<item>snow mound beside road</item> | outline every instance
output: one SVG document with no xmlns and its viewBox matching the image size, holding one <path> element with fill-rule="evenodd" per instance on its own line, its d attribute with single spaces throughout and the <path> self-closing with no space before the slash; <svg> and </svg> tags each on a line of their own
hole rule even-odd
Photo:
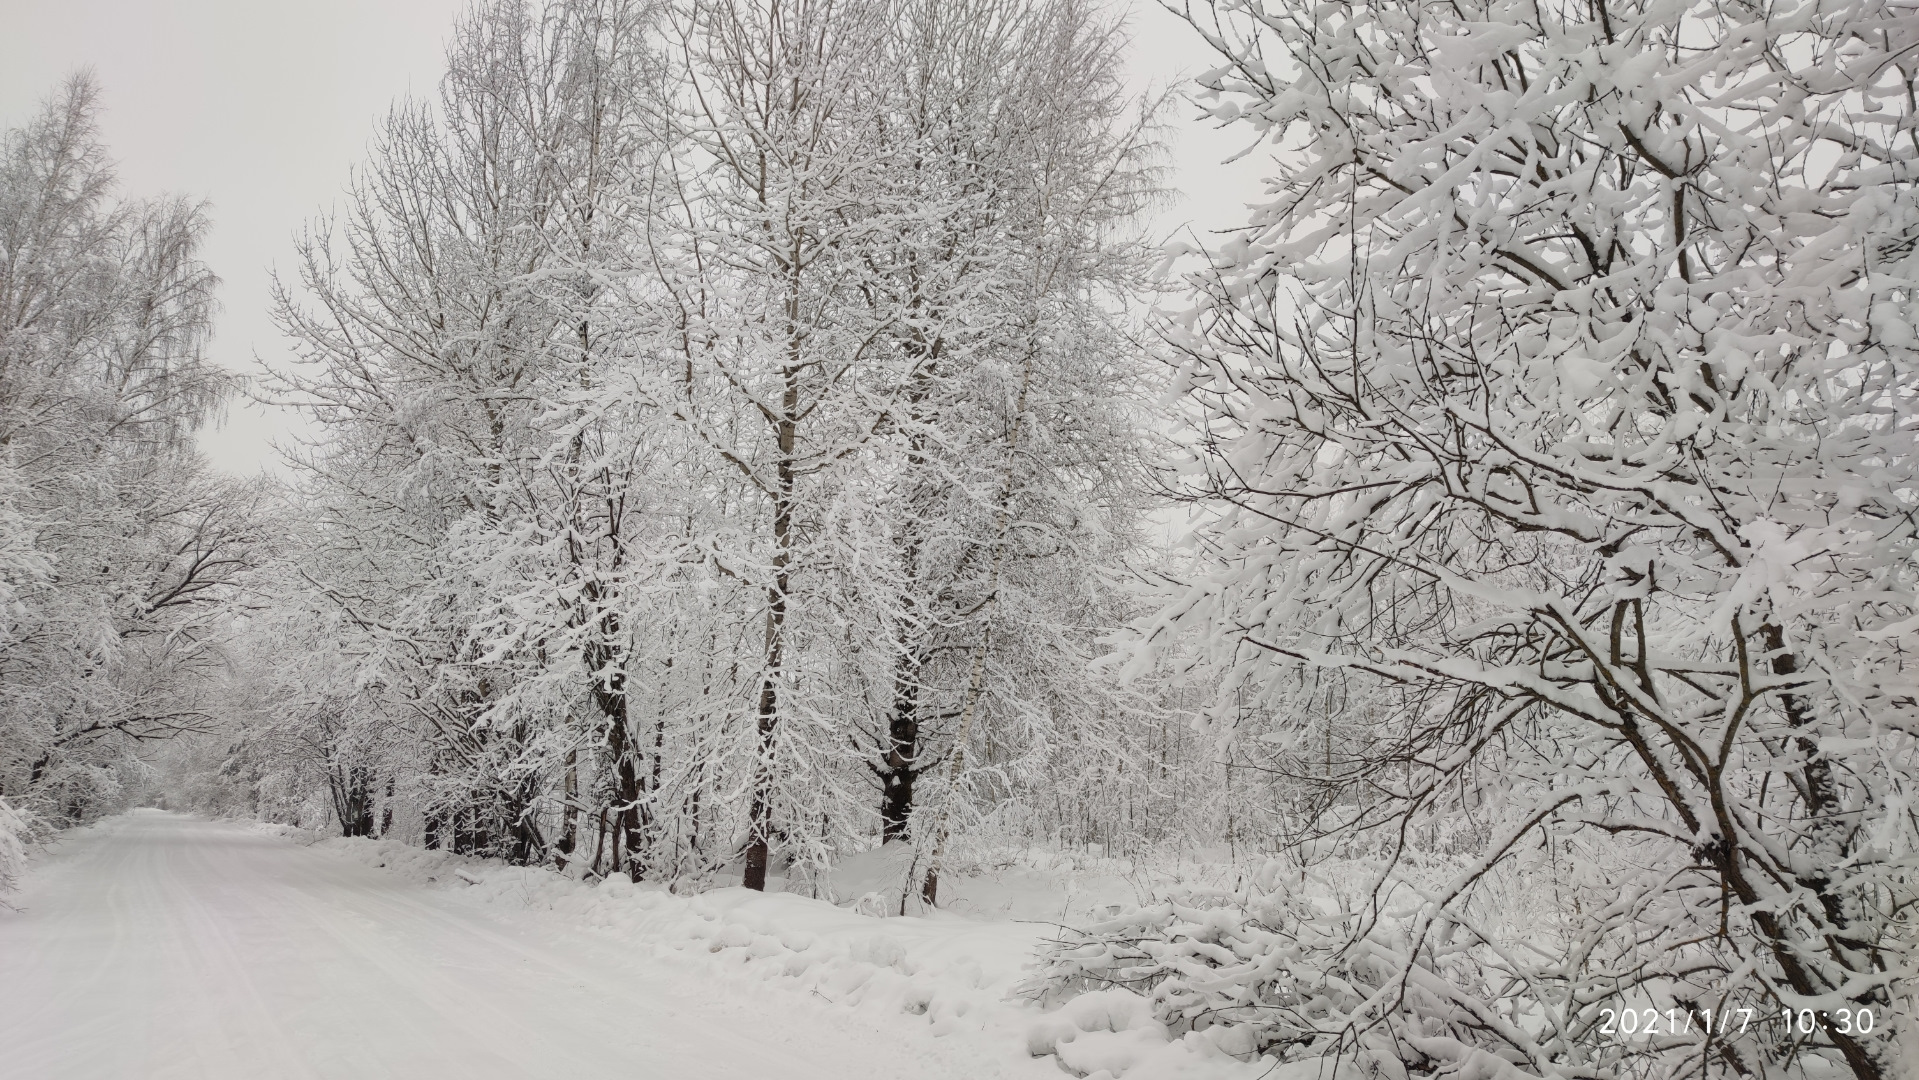
<svg viewBox="0 0 1919 1080">
<path fill-rule="evenodd" d="M 460 894 L 472 903 L 546 912 L 573 925 L 596 928 L 622 939 L 698 957 L 725 973 L 791 987 L 849 1008 L 924 1017 L 936 1035 L 971 1032 L 1004 1044 L 1009 1055 L 1054 1058 L 1066 1073 L 1094 1080 L 1251 1080 L 1269 1073 L 1271 1059 L 1249 1064 L 1229 1055 L 1202 1032 L 1176 1039 L 1155 1019 L 1145 1000 L 1122 989 L 1081 994 L 1050 1013 L 1014 995 L 1040 947 L 1058 935 L 1056 925 L 1031 922 L 985 921 L 939 911 L 923 917 L 878 918 L 802 896 L 732 888 L 682 897 L 616 874 L 595 885 L 548 871 L 415 848 L 396 841 L 334 838 L 320 841 L 315 848 Z"/>
</svg>

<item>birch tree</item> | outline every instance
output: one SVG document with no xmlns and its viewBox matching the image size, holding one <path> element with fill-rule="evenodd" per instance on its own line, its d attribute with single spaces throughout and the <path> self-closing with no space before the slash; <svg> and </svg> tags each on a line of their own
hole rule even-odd
<svg viewBox="0 0 1919 1080">
<path fill-rule="evenodd" d="M 216 280 L 197 255 L 208 225 L 201 207 L 187 199 L 116 199 L 112 167 L 97 132 L 98 92 L 89 75 L 70 79 L 26 127 L 5 133 L 0 148 L 0 736 L 0 788 L 58 820 L 73 821 L 114 806 L 135 744 L 205 727 L 207 677 L 218 664 L 219 613 L 260 547 L 259 484 L 221 479 L 208 471 L 192 444 L 193 432 L 219 409 L 236 382 L 205 357 Z"/>
<path fill-rule="evenodd" d="M 877 497 L 889 522 L 894 596 L 885 606 L 896 651 L 888 691 L 875 696 L 883 719 L 872 728 L 884 839 L 905 837 L 922 775 L 941 763 L 963 718 L 992 684 L 993 708 L 1010 737 L 1024 719 L 1035 734 L 1053 725 L 1034 688 L 1050 673 L 1083 673 L 1083 658 L 1057 663 L 1058 625 L 1026 637 L 1019 629 L 1062 616 L 1059 599 L 1094 587 L 1095 567 L 1116 563 L 1128 545 L 1139 441 L 1133 423 L 1148 356 L 1126 336 L 1124 306 L 1139 295 L 1141 263 L 1130 226 L 1153 190 L 1151 113 L 1124 93 L 1118 74 L 1123 40 L 1117 26 L 1078 4 L 979 3 L 906 6 L 890 45 L 904 79 L 884 135 L 897 158 L 892 176 L 922 211 L 880 264 L 885 273 L 868 288 L 896 314 L 888 336 L 910 372 L 887 423 L 890 453 Z M 1030 747 L 1046 739 L 1015 736 L 1000 742 Z M 1003 638 L 996 648 L 985 639 L 997 621 Z"/>
</svg>

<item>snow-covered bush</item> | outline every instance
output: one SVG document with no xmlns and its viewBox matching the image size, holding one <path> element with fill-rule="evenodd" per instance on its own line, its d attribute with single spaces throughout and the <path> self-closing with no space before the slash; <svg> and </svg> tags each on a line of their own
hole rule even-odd
<svg viewBox="0 0 1919 1080">
<path fill-rule="evenodd" d="M 1113 988 L 1127 988 L 1149 1000 L 1155 1017 L 1175 1032 L 1209 1032 L 1212 1045 L 1244 1059 L 1267 1054 L 1283 1062 L 1339 1061 L 1393 1079 L 1437 1075 L 1475 1061 L 1523 1064 L 1527 1058 L 1512 1043 L 1559 1042 L 1589 1069 L 1618 1054 L 1590 1044 L 1580 1048 L 1566 1031 L 1542 1035 L 1493 948 L 1462 927 L 1439 927 L 1408 917 L 1417 906 L 1417 892 L 1407 885 L 1399 908 L 1361 914 L 1274 881 L 1270 871 L 1244 890 L 1195 890 L 1066 933 L 1045 954 L 1022 990 L 1045 1001 Z"/>
<path fill-rule="evenodd" d="M 4 797 L 0 797 L 0 900 L 14 891 L 25 868 L 28 846 L 37 839 L 40 830 L 37 818 L 27 809 L 13 805 Z"/>
</svg>

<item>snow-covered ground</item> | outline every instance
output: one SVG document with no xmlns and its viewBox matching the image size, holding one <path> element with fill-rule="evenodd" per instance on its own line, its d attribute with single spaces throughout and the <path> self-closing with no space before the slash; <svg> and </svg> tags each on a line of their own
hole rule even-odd
<svg viewBox="0 0 1919 1080">
<path fill-rule="evenodd" d="M 0 1037 L 6 1077 L 396 1077 L 893 1078 L 1057 1078 L 1065 1073 L 1145 1080 L 1237 1080 L 1267 1071 L 1223 1056 L 1198 1034 L 1172 1040 L 1124 991 L 1088 995 L 1049 1015 L 1010 994 L 1049 924 L 961 917 L 878 918 L 798 896 L 727 890 L 685 898 L 616 880 L 592 886 L 543 871 L 491 865 L 375 840 L 300 844 L 297 837 L 154 811 L 141 811 L 67 834 L 28 877 L 12 911 L 0 910 Z"/>
</svg>

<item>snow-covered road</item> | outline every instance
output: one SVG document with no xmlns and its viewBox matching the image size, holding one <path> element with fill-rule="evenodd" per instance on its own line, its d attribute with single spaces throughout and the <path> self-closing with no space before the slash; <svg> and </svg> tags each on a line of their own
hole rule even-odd
<svg viewBox="0 0 1919 1080">
<path fill-rule="evenodd" d="M 29 878 L 14 911 L 0 910 L 0 1078 L 409 1078 L 558 1078 L 906 1080 L 997 1074 L 962 1049 L 905 1024 L 882 1024 L 777 987 L 758 993 L 703 978 L 693 959 L 672 960 L 524 913 L 482 910 L 435 891 L 243 827 L 142 810 L 74 834 Z"/>
</svg>

